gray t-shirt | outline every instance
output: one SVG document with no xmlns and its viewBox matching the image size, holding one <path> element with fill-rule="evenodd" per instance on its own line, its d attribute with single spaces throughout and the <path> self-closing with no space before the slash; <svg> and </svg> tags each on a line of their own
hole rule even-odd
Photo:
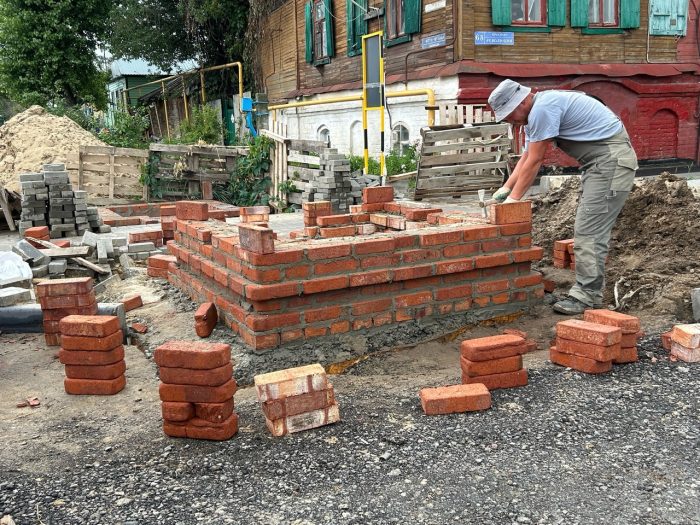
<svg viewBox="0 0 700 525">
<path fill-rule="evenodd" d="M 557 137 L 578 142 L 586 142 L 607 139 L 617 134 L 623 129 L 623 125 L 619 118 L 608 108 L 604 104 L 582 92 L 557 90 L 548 90 L 535 94 L 534 104 L 528 117 L 528 124 L 524 127 L 526 140 L 525 147 L 530 142 L 537 142 Z"/>
</svg>

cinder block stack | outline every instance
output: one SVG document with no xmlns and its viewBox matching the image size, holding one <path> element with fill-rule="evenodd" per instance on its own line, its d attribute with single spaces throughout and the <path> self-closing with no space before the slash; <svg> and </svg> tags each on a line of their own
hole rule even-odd
<svg viewBox="0 0 700 525">
<path fill-rule="evenodd" d="M 46 216 L 49 197 L 48 190 L 44 181 L 44 177 L 43 173 L 27 173 L 20 175 L 20 183 L 22 194 L 22 199 L 21 203 L 22 209 L 18 228 L 21 235 L 24 235 L 27 229 L 38 226 L 45 226 L 48 224 Z"/>
<path fill-rule="evenodd" d="M 123 339 L 119 318 L 115 316 L 71 315 L 60 320 L 61 346 L 58 359 L 65 365 L 65 375 L 64 385 L 66 393 L 76 395 L 113 395 L 121 391 L 126 384 Z"/>
<path fill-rule="evenodd" d="M 584 311 L 584 321 L 621 328 L 622 333 L 619 354 L 613 358 L 613 364 L 622 364 L 635 362 L 638 360 L 637 341 L 643 335 L 639 318 L 633 316 L 604 309 L 596 309 Z"/>
<path fill-rule="evenodd" d="M 167 279 L 168 277 L 168 265 L 171 263 L 177 263 L 177 257 L 170 255 L 154 255 L 147 258 L 147 275 L 151 277 Z"/>
<path fill-rule="evenodd" d="M 684 324 L 674 326 L 671 332 L 671 356 L 686 362 L 700 362 L 700 324 Z"/>
<path fill-rule="evenodd" d="M 305 366 L 268 373 L 255 376 L 254 381 L 257 395 L 265 415 L 267 427 L 275 437 L 311 429 L 334 423 L 340 420 L 339 408 L 335 400 L 333 386 L 328 381 L 324 368 L 319 364 Z"/>
<path fill-rule="evenodd" d="M 555 346 L 550 347 L 550 359 L 553 363 L 575 369 L 585 373 L 596 374 L 611 371 L 614 358 L 619 358 L 621 350 L 622 330 L 615 326 L 610 326 L 581 320 L 571 319 L 557 323 Z"/>
<path fill-rule="evenodd" d="M 490 390 L 523 386 L 527 385 L 528 381 L 527 369 L 522 367 L 522 355 L 528 351 L 528 344 L 523 337 L 511 334 L 500 335 L 466 340 L 461 343 L 462 384 L 482 383 Z"/>
<path fill-rule="evenodd" d="M 424 388 L 420 392 L 421 405 L 426 415 L 437 415 L 468 412 L 489 409 L 491 406 L 491 394 L 485 385 L 480 383 L 466 384 L 456 385 L 434 388 Z"/>
<path fill-rule="evenodd" d="M 90 228 L 87 210 L 87 192 L 83 190 L 73 190 L 73 199 L 75 222 L 77 235 L 81 235 Z"/>
<path fill-rule="evenodd" d="M 97 314 L 98 307 L 93 287 L 93 280 L 90 276 L 80 278 L 58 279 L 39 283 L 36 287 L 36 294 L 41 306 L 43 317 L 43 322 L 46 344 L 50 346 L 60 346 L 60 320 L 69 315 L 76 315 L 93 316 Z"/>
<path fill-rule="evenodd" d="M 154 358 L 159 367 L 160 381 L 159 391 L 162 403 L 163 429 L 168 436 L 213 440 L 227 440 L 238 432 L 238 416 L 234 410 L 234 397 L 237 387 L 233 374 L 230 345 L 221 343 L 214 344 L 184 341 L 170 341 L 158 347 L 154 354 Z"/>
<path fill-rule="evenodd" d="M 51 238 L 58 238 L 71 236 L 75 236 L 77 231 L 76 224 L 74 196 L 68 173 L 65 169 L 65 165 L 61 164 L 45 164 L 43 168 L 44 179 L 49 193 L 49 213 L 48 211 Z"/>
</svg>

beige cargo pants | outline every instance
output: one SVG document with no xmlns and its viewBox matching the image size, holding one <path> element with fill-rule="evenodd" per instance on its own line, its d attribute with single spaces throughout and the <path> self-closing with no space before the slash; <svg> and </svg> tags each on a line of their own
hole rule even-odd
<svg viewBox="0 0 700 525">
<path fill-rule="evenodd" d="M 592 142 L 578 142 L 556 139 L 558 147 L 578 160 L 582 165 L 581 193 L 577 210 L 574 229 L 574 244 L 576 283 L 569 291 L 569 295 L 590 306 L 602 305 L 605 282 L 605 261 L 608 255 L 611 232 L 618 216 L 633 186 L 635 173 L 638 168 L 637 158 L 625 128 L 621 132 L 608 139 Z"/>
</svg>

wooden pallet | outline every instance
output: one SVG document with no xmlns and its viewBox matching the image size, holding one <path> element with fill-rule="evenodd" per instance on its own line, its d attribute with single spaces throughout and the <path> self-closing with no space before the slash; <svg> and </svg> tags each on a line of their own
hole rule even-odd
<svg viewBox="0 0 700 525">
<path fill-rule="evenodd" d="M 416 184 L 413 195 L 414 200 L 431 197 L 457 197 L 475 192 L 480 189 L 497 189 L 510 174 L 509 153 L 511 145 L 510 128 L 507 123 L 484 123 L 468 125 L 460 124 L 430 127 L 421 129 L 422 142 L 417 167 Z"/>
</svg>

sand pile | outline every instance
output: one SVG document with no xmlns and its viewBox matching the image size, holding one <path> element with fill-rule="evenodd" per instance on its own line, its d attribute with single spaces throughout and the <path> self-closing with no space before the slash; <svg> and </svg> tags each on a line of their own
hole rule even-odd
<svg viewBox="0 0 700 525">
<path fill-rule="evenodd" d="M 19 191 L 19 173 L 36 172 L 46 163 L 66 163 L 69 155 L 77 154 L 81 145 L 106 145 L 101 141 L 67 117 L 59 117 L 51 114 L 39 106 L 34 106 L 13 117 L 0 127 L 0 187 L 5 186 L 10 190 Z"/>
<path fill-rule="evenodd" d="M 606 276 L 606 302 L 620 306 L 621 311 L 630 310 L 654 309 L 689 321 L 691 317 L 690 289 L 700 287 L 700 236 L 696 227 L 700 222 L 700 202 L 694 197 L 685 180 L 664 174 L 658 178 L 641 181 L 632 191 L 612 233 L 611 248 Z M 573 228 L 580 185 L 579 178 L 572 177 L 560 188 L 535 201 L 536 207 L 533 219 L 533 242 L 545 249 L 544 264 L 551 264 L 552 245 L 555 240 L 573 238 Z"/>
</svg>

